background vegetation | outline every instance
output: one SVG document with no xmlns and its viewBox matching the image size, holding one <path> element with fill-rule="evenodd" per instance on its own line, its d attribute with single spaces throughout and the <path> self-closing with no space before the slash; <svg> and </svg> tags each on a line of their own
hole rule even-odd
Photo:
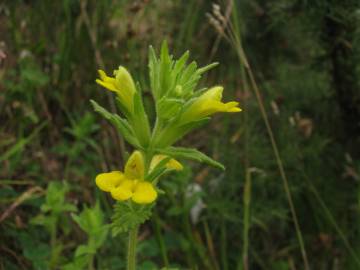
<svg viewBox="0 0 360 270">
<path fill-rule="evenodd" d="M 244 111 L 234 116 L 218 116 L 206 127 L 181 141 L 183 145 L 191 144 L 224 163 L 228 169 L 224 172 L 193 163 L 182 173 L 162 180 L 162 187 L 166 192 L 157 203 L 154 220 L 141 226 L 139 253 L 140 269 L 159 269 L 164 266 L 185 269 L 231 270 L 236 269 L 305 269 L 304 252 L 311 269 L 360 269 L 360 188 L 359 184 L 360 156 L 360 53 L 359 2 L 354 0 L 266 0 L 223 1 L 219 3 L 222 19 L 211 1 L 201 0 L 175 1 L 166 0 L 112 1 L 78 0 L 46 1 L 4 0 L 0 5 L 0 269 L 79 269 L 84 265 L 89 269 L 121 269 L 124 265 L 126 234 L 111 238 L 103 224 L 107 224 L 111 215 L 112 199 L 95 189 L 94 177 L 99 172 L 123 167 L 123 153 L 128 151 L 114 129 L 91 109 L 89 98 L 113 109 L 108 93 L 95 84 L 96 70 L 101 67 L 109 73 L 120 64 L 126 66 L 141 84 L 150 100 L 147 64 L 148 45 L 152 44 L 156 49 L 165 38 L 176 57 L 189 48 L 192 57 L 202 66 L 216 60 L 221 63 L 202 82 L 207 85 L 222 83 L 225 87 L 225 99 L 238 99 Z M 286 174 L 304 244 L 302 249 L 289 206 L 289 201 L 261 112 L 260 105 L 264 104 Z M 255 97 L 254 88 L 238 55 L 240 38 L 259 87 L 263 104 Z M 227 21 L 239 43 L 229 42 L 229 32 L 222 34 L 221 19 Z"/>
</svg>

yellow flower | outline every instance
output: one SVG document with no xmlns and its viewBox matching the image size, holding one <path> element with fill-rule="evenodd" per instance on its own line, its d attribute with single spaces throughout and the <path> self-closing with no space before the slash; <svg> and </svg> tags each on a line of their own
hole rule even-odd
<svg viewBox="0 0 360 270">
<path fill-rule="evenodd" d="M 148 204 L 153 202 L 157 197 L 157 193 L 151 183 L 145 181 L 135 180 L 124 180 L 120 185 L 115 188 L 111 190 L 111 194 L 114 199 L 119 200 L 126 200 L 130 198 L 135 202 L 139 204 Z"/>
<path fill-rule="evenodd" d="M 124 67 L 120 66 L 118 69 L 114 71 L 114 77 L 110 77 L 102 70 L 98 70 L 99 75 L 101 79 L 96 79 L 96 82 L 100 85 L 106 88 L 111 91 L 116 92 L 123 106 L 131 113 L 133 112 L 133 97 L 136 91 L 136 88 L 133 80 L 129 72 Z"/>
<path fill-rule="evenodd" d="M 134 151 L 126 163 L 124 173 L 119 171 L 114 171 L 107 173 L 102 173 L 97 176 L 95 181 L 97 186 L 102 190 L 106 192 L 110 192 L 112 197 L 116 200 L 124 201 L 130 199 L 139 204 L 147 204 L 151 203 L 156 200 L 157 196 L 157 192 L 152 184 L 143 180 L 144 176 L 144 162 L 143 155 L 138 151 Z"/>
<path fill-rule="evenodd" d="M 233 113 L 242 111 L 238 106 L 238 102 L 233 101 L 225 103 L 221 101 L 222 97 L 223 87 L 219 86 L 216 86 L 211 88 L 197 98 L 196 99 L 183 114 L 181 117 L 180 122 L 185 123 L 196 120 L 198 120 L 211 115 L 218 112 L 226 112 Z"/>
<path fill-rule="evenodd" d="M 174 170 L 179 171 L 183 169 L 183 167 L 181 163 L 174 159 L 171 159 L 167 162 L 166 167 L 169 170 Z M 155 155 L 152 159 L 150 165 L 150 171 L 151 171 L 164 159 L 168 157 L 165 155 Z"/>
</svg>

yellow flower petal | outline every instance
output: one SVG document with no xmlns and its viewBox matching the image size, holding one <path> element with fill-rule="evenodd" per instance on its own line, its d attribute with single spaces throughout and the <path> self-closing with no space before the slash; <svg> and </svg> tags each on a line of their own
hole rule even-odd
<svg viewBox="0 0 360 270">
<path fill-rule="evenodd" d="M 108 77 L 104 71 L 102 70 L 98 70 L 99 75 L 101 80 L 103 80 Z"/>
<path fill-rule="evenodd" d="M 181 163 L 174 159 L 170 159 L 167 163 L 166 165 L 167 169 L 171 170 L 175 170 L 179 171 L 183 169 L 183 167 Z M 168 157 L 169 156 L 163 155 L 155 155 L 152 159 L 150 165 L 150 171 L 151 171 L 164 159 Z"/>
<path fill-rule="evenodd" d="M 183 165 L 175 159 L 170 159 L 170 161 L 166 164 L 168 165 L 166 165 L 168 169 L 172 169 L 178 171 L 183 170 Z"/>
<path fill-rule="evenodd" d="M 155 189 L 151 183 L 144 181 L 140 181 L 136 184 L 132 198 L 133 201 L 139 204 L 147 204 L 151 203 L 156 200 L 157 196 L 157 193 Z"/>
<path fill-rule="evenodd" d="M 111 190 L 111 195 L 115 200 L 119 200 L 123 201 L 128 199 L 132 197 L 134 193 L 133 193 L 135 186 L 137 182 L 134 180 L 125 179 L 118 187 L 117 187 Z"/>
<path fill-rule="evenodd" d="M 226 108 L 226 112 L 238 112 L 242 111 L 241 108 L 238 107 L 238 102 L 236 102 L 232 101 L 234 102 L 229 102 L 225 104 Z"/>
<path fill-rule="evenodd" d="M 101 79 L 96 79 L 96 83 L 97 83 L 105 88 L 106 88 L 111 91 L 117 92 L 118 90 L 115 86 L 114 84 L 107 82 L 99 80 Z"/>
<path fill-rule="evenodd" d="M 144 160 L 143 156 L 140 151 L 134 151 L 130 157 L 129 158 L 125 166 L 125 174 L 127 178 L 132 179 L 143 179 L 144 177 Z"/>
<path fill-rule="evenodd" d="M 95 180 L 96 184 L 101 191 L 109 192 L 116 187 L 124 180 L 124 176 L 122 172 L 118 171 L 111 171 L 113 172 L 105 173 L 98 174 Z"/>
<path fill-rule="evenodd" d="M 212 100 L 221 101 L 222 97 L 223 87 L 221 86 L 217 86 L 213 87 L 208 90 L 199 97 L 199 100 Z"/>
</svg>

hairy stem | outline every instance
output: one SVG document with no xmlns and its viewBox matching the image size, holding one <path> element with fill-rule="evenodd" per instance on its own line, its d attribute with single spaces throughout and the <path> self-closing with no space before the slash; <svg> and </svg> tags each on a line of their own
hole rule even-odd
<svg viewBox="0 0 360 270">
<path fill-rule="evenodd" d="M 138 226 L 130 230 L 129 235 L 128 245 L 127 264 L 127 270 L 136 270 L 136 248 L 137 242 Z"/>
</svg>

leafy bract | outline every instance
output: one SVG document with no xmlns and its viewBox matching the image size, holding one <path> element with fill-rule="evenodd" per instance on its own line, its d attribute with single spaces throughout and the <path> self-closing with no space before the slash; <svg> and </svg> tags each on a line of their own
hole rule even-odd
<svg viewBox="0 0 360 270">
<path fill-rule="evenodd" d="M 225 167 L 220 163 L 214 160 L 203 153 L 195 149 L 190 148 L 178 147 L 168 147 L 164 149 L 159 149 L 158 152 L 175 158 L 181 158 L 193 160 L 206 163 L 212 166 L 216 167 L 220 169 L 225 170 Z"/>
<path fill-rule="evenodd" d="M 96 102 L 93 100 L 90 101 L 95 111 L 102 115 L 105 119 L 109 120 L 118 130 L 127 142 L 134 146 L 134 147 L 141 148 L 140 144 L 135 134 L 133 129 L 126 119 L 124 119 L 118 115 L 116 114 L 111 113 L 101 106 Z"/>
<path fill-rule="evenodd" d="M 146 206 L 142 205 L 133 204 L 129 202 L 119 201 L 114 205 L 114 213 L 112 217 L 112 225 L 111 223 L 112 231 L 112 235 L 113 237 L 120 233 L 126 232 L 134 228 L 143 223 L 148 219 L 149 219 L 151 215 L 151 211 L 153 204 L 147 205 Z"/>
</svg>

